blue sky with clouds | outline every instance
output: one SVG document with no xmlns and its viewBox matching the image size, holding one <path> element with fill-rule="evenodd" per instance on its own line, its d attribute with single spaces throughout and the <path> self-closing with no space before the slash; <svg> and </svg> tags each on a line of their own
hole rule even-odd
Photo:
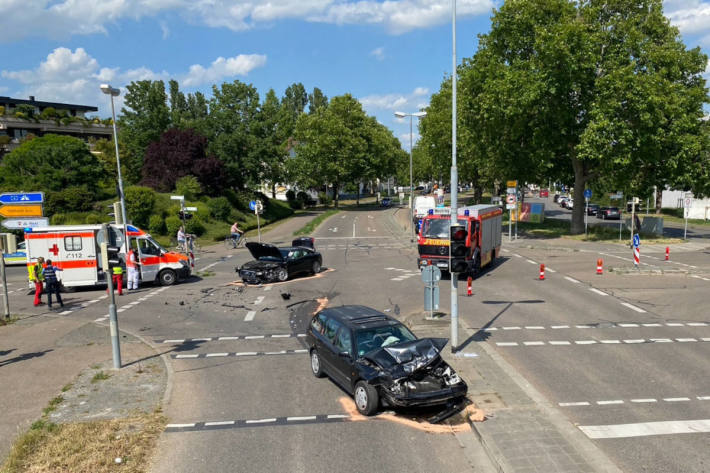
<svg viewBox="0 0 710 473">
<path fill-rule="evenodd" d="M 289 83 L 302 82 L 308 91 L 318 86 L 330 97 L 350 92 L 362 102 L 367 112 L 392 129 L 405 148 L 409 148 L 409 121 L 394 118 L 393 111 L 413 112 L 426 105 L 432 92 L 437 91 L 444 75 L 451 72 L 451 0 L 43 0 L 0 0 L 2 27 L 0 38 L 0 94 L 20 98 L 34 95 L 37 100 L 58 101 L 99 106 L 102 117 L 110 114 L 110 106 L 97 87 L 105 81 L 122 88 L 132 80 L 176 78 L 186 92 L 199 90 L 209 95 L 212 84 L 238 79 L 256 86 L 262 96 L 272 87 L 280 97 Z M 682 31 L 687 46 L 700 46 L 710 54 L 710 0 L 665 0 L 665 12 Z M 459 59 L 472 56 L 477 44 L 476 34 L 488 32 L 491 12 L 502 0 L 457 0 L 457 46 Z"/>
</svg>

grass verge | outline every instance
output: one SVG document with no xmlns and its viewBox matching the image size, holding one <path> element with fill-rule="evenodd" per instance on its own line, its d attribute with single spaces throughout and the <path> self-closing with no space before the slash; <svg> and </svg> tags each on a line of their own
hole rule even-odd
<svg viewBox="0 0 710 473">
<path fill-rule="evenodd" d="M 30 429 L 16 440 L 7 459 L 0 469 L 0 473 L 29 473 L 50 472 L 99 473 L 112 471 L 120 467 L 121 471 L 131 473 L 144 472 L 157 442 L 158 437 L 165 427 L 166 419 L 160 412 L 122 419 L 65 424 L 54 424 L 44 419 L 35 422 Z"/>
<path fill-rule="evenodd" d="M 10 318 L 7 318 L 0 316 L 0 327 L 13 324 L 20 318 L 11 315 Z"/>
<path fill-rule="evenodd" d="M 314 218 L 309 222 L 301 228 L 297 230 L 293 233 L 294 236 L 307 235 L 311 233 L 324 221 L 328 218 L 338 213 L 341 209 L 330 209 Z"/>
</svg>

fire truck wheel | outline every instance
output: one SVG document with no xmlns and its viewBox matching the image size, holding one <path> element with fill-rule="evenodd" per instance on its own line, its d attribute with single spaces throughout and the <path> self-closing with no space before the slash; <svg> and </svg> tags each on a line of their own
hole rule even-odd
<svg viewBox="0 0 710 473">
<path fill-rule="evenodd" d="M 177 278 L 176 274 L 173 270 L 165 269 L 159 273 L 158 278 L 159 282 L 161 286 L 168 286 L 172 285 L 176 282 Z"/>
</svg>

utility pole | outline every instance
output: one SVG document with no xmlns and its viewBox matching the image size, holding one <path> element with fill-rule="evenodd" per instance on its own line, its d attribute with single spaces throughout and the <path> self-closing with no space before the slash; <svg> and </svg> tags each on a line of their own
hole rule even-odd
<svg viewBox="0 0 710 473">
<path fill-rule="evenodd" d="M 451 214 L 450 226 L 457 225 L 458 187 L 457 164 L 457 70 L 456 47 L 456 0 L 452 0 L 452 155 L 451 178 Z M 458 345 L 458 302 L 457 285 L 458 273 L 451 272 L 452 266 L 451 261 L 451 251 L 449 251 L 449 264 L 451 284 L 451 349 L 454 353 Z"/>
<path fill-rule="evenodd" d="M 3 254 L 5 250 L 4 245 L 0 244 L 0 280 L 1 278 L 3 288 L 2 292 L 3 306 L 3 314 L 6 319 L 10 319 L 10 313 L 8 292 L 4 258 Z"/>
</svg>

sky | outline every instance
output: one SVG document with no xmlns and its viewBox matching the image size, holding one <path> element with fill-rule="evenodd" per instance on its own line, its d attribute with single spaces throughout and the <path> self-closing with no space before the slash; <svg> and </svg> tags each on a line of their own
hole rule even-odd
<svg viewBox="0 0 710 473">
<path fill-rule="evenodd" d="M 110 116 L 110 99 L 98 90 L 103 82 L 122 89 L 132 81 L 177 79 L 185 92 L 201 91 L 210 97 L 212 85 L 238 80 L 255 85 L 262 98 L 271 87 L 280 97 L 291 83 L 301 82 L 309 92 L 317 86 L 329 97 L 350 93 L 361 101 L 367 113 L 374 116 L 400 139 L 404 149 L 409 149 L 409 118 L 397 119 L 394 111 L 412 113 L 424 108 L 452 68 L 452 0 L 40 0 L 0 0 L 1 31 L 0 38 L 0 95 L 96 106 L 100 117 Z M 710 56 L 710 0 L 665 0 L 665 14 L 679 27 L 687 47 L 699 46 Z M 475 54 L 478 35 L 489 31 L 492 10 L 502 4 L 502 0 L 457 0 L 457 61 Z M 415 117 L 413 140 L 418 138 Z M 710 67 L 705 74 L 710 80 Z"/>
</svg>

